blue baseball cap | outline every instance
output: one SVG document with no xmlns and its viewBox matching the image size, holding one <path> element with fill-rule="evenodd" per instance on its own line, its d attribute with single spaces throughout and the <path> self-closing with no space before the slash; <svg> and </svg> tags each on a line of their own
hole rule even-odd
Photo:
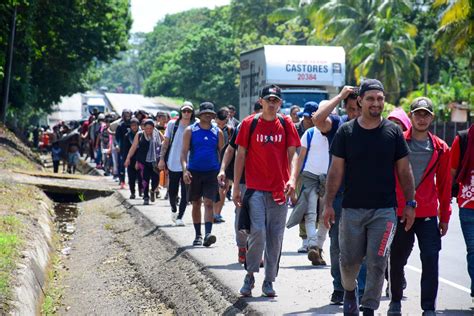
<svg viewBox="0 0 474 316">
<path fill-rule="evenodd" d="M 304 109 L 303 111 L 298 113 L 299 118 L 300 117 L 304 116 L 309 117 L 311 117 L 312 113 L 316 112 L 317 111 L 319 106 L 317 102 L 311 101 L 308 102 L 304 104 Z"/>
</svg>

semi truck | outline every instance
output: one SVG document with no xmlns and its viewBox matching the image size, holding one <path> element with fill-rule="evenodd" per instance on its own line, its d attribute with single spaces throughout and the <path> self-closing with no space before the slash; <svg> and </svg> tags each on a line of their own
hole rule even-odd
<svg viewBox="0 0 474 316">
<path fill-rule="evenodd" d="M 329 99 L 338 94 L 339 90 L 345 83 L 345 52 L 343 47 L 337 46 L 307 46 L 285 45 L 263 45 L 265 46 L 240 54 L 240 91 L 239 114 L 240 120 L 252 113 L 254 104 L 258 100 L 260 90 L 265 86 L 271 84 L 278 85 L 282 90 L 282 97 L 283 101 L 281 109 L 282 114 L 288 114 L 291 107 L 297 104 L 301 109 L 307 101 L 313 101 L 318 102 Z"/>
</svg>

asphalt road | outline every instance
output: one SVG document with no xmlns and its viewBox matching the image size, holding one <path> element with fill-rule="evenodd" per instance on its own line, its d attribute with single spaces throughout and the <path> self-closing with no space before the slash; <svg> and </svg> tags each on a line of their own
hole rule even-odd
<svg viewBox="0 0 474 316">
<path fill-rule="evenodd" d="M 256 274 L 256 286 L 253 292 L 253 297 L 243 299 L 254 310 L 266 314 L 342 314 L 342 307 L 329 305 L 329 298 L 332 291 L 332 279 L 330 275 L 330 267 L 312 267 L 305 254 L 298 254 L 296 250 L 301 244 L 296 227 L 285 232 L 279 275 L 274 285 L 279 297 L 272 299 L 262 297 L 260 288 L 263 281 L 263 273 Z M 233 224 L 234 218 L 234 205 L 230 202 L 226 202 L 223 213 L 226 223 L 214 225 L 213 233 L 217 235 L 217 243 L 209 248 L 191 246 L 194 236 L 191 218 L 191 209 L 189 205 L 184 218 L 186 227 L 176 227 L 172 225 L 168 201 L 160 199 L 148 206 L 143 206 L 142 201 L 137 199 L 129 202 L 173 239 L 178 245 L 177 252 L 186 251 L 198 261 L 232 292 L 238 293 L 245 274 L 243 267 L 237 263 L 237 249 L 235 245 Z M 438 294 L 437 311 L 444 315 L 474 315 L 469 294 L 469 279 L 465 260 L 466 250 L 459 223 L 457 207 L 454 207 L 450 228 L 447 236 L 443 238 L 443 249 L 440 255 L 440 284 Z M 402 304 L 404 314 L 421 315 L 422 311 L 419 304 L 420 298 L 420 266 L 419 253 L 416 245 L 406 269 L 408 286 L 404 293 L 406 297 Z M 378 313 L 385 314 L 388 308 L 389 300 L 383 296 Z M 329 264 L 329 237 L 324 246 L 326 255 L 325 259 Z M 127 190 L 120 190 L 127 199 L 129 195 Z"/>
</svg>

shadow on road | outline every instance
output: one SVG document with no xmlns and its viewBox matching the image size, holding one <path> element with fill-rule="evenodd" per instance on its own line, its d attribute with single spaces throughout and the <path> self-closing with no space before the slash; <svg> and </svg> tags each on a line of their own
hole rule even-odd
<svg viewBox="0 0 474 316">
<path fill-rule="evenodd" d="M 241 264 L 237 263 L 230 263 L 232 264 L 222 265 L 216 265 L 206 266 L 206 268 L 210 269 L 227 270 L 236 270 L 243 271 L 243 268 Z"/>
<path fill-rule="evenodd" d="M 324 306 L 312 308 L 304 311 L 297 311 L 289 313 L 283 314 L 284 315 L 297 315 L 304 314 L 321 315 L 338 314 L 342 313 L 342 306 L 332 305 L 326 305 Z"/>
</svg>

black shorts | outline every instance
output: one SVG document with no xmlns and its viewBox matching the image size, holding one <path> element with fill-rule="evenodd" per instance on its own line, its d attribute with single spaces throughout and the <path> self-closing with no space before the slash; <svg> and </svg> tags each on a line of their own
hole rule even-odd
<svg viewBox="0 0 474 316">
<path fill-rule="evenodd" d="M 189 186 L 189 192 L 188 196 L 190 201 L 197 201 L 201 199 L 201 197 L 208 198 L 214 202 L 218 202 L 218 185 L 217 176 L 219 171 L 218 170 L 214 171 L 204 172 L 190 171 L 192 176 L 192 180 Z"/>
</svg>

